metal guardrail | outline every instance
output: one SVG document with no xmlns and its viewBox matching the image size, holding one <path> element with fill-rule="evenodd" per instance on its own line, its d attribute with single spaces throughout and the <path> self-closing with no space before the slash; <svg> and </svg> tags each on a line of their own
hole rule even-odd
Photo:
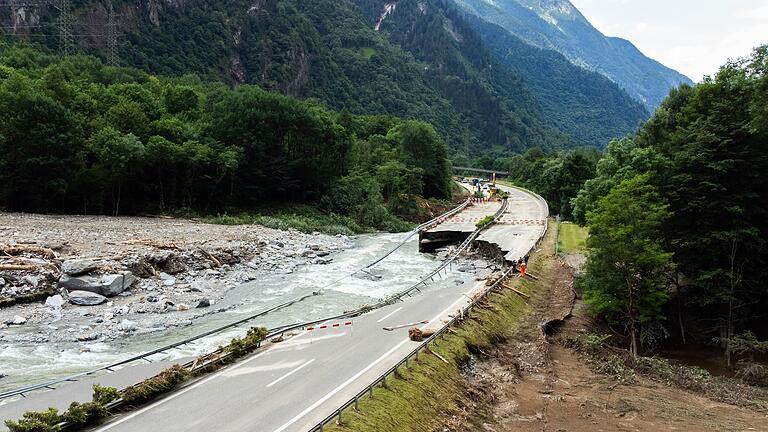
<svg viewBox="0 0 768 432">
<path fill-rule="evenodd" d="M 514 269 L 511 266 L 499 279 L 479 296 L 466 306 L 447 323 L 432 335 L 423 341 L 396 364 L 346 402 L 339 408 L 329 415 L 308 432 L 322 432 L 325 425 L 337 418 L 339 423 L 342 424 L 342 416 L 344 411 L 352 406 L 358 409 L 359 400 L 367 394 L 373 396 L 373 389 L 380 384 L 385 383 L 388 377 L 395 373 L 404 365 L 407 367 L 409 361 L 414 357 L 417 361 L 419 353 L 444 334 L 453 325 L 464 318 L 471 310 L 476 305 L 483 300 L 501 284 L 509 278 Z"/>
<path fill-rule="evenodd" d="M 358 273 L 374 266 L 382 261 L 401 247 L 414 235 L 441 222 L 466 208 L 472 202 L 470 197 L 460 205 L 449 211 L 418 226 L 408 235 L 406 239 L 384 255 L 366 266 L 328 284 L 313 293 L 290 300 L 236 321 L 174 343 L 103 366 L 75 374 L 11 390 L 0 392 L 0 400 L 16 396 L 26 397 L 27 393 L 41 389 L 53 390 L 55 385 L 68 382 L 74 382 L 78 380 L 104 371 L 113 372 L 117 368 L 141 360 L 151 362 L 148 357 L 175 349 L 190 343 L 241 325 L 271 313 L 285 308 L 315 296 L 320 295 L 322 290 Z M 369 306 L 334 317 L 326 318 L 309 322 L 304 322 L 271 329 L 270 332 L 277 332 L 267 337 L 334 319 L 341 319 L 356 316 L 379 307 L 389 304 L 380 302 L 374 306 Z"/>
<path fill-rule="evenodd" d="M 325 425 L 337 418 L 341 425 L 343 412 L 347 409 L 353 406 L 358 409 L 359 400 L 367 394 L 373 396 L 373 389 L 380 384 L 386 384 L 386 379 L 391 375 L 399 370 L 403 365 L 407 365 L 410 359 L 414 358 L 418 359 L 418 354 L 430 344 L 440 337 L 453 325 L 465 316 L 476 305 L 483 300 L 501 284 L 508 279 L 515 269 L 514 267 L 510 267 L 495 283 L 488 288 L 479 296 L 462 309 L 460 314 L 458 314 L 431 336 L 425 340 L 395 365 L 381 375 L 375 380 L 312 428 L 308 432 L 322 432 Z M 525 192 L 530 194 L 543 202 L 547 213 L 544 220 L 547 220 L 549 210 L 545 200 L 535 193 L 522 189 Z M 529 252 L 536 248 L 547 233 L 548 226 L 545 222 L 545 228 Z M 496 221 L 506 210 L 506 199 L 504 204 L 494 218 Z"/>
<path fill-rule="evenodd" d="M 418 291 L 420 286 L 426 286 L 426 281 L 428 280 L 432 281 L 434 277 L 447 267 L 449 267 L 471 243 L 479 234 L 490 226 L 490 225 L 475 230 L 445 259 L 441 265 L 431 272 L 420 281 L 400 293 L 390 297 L 392 299 L 399 300 L 403 298 L 404 296 L 409 295 L 414 291 Z M 506 210 L 509 202 L 506 199 L 502 201 L 502 205 L 498 211 L 494 214 L 493 219 L 494 222 L 500 218 Z"/>
</svg>

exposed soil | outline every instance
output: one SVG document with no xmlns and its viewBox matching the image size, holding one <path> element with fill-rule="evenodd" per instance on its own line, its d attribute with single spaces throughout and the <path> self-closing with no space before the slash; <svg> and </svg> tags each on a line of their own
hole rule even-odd
<svg viewBox="0 0 768 432">
<path fill-rule="evenodd" d="M 574 269 L 554 257 L 542 257 L 542 287 L 531 300 L 531 312 L 515 338 L 498 345 L 496 350 L 478 360 L 470 377 L 468 393 L 475 399 L 475 406 L 460 419 L 453 419 L 445 430 L 472 431 L 589 431 L 768 431 L 768 417 L 765 413 L 717 402 L 703 396 L 638 376 L 635 384 L 623 384 L 608 376 L 598 374 L 590 370 L 577 352 L 558 343 L 565 335 L 581 333 L 592 325 L 581 303 L 575 302 L 572 287 Z M 549 337 L 544 332 L 545 323 L 562 318 L 568 317 L 560 326 L 548 325 Z"/>
</svg>

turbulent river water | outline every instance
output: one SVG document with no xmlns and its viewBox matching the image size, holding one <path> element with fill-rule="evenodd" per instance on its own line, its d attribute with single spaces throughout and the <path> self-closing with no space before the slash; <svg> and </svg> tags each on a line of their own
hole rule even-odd
<svg viewBox="0 0 768 432">
<path fill-rule="evenodd" d="M 0 390 L 6 390 L 91 369 L 169 344 L 240 319 L 297 297 L 311 293 L 364 266 L 385 253 L 402 241 L 406 234 L 375 234 L 356 237 L 354 246 L 334 255 L 332 264 L 306 266 L 290 274 L 269 274 L 230 290 L 218 306 L 238 305 L 233 309 L 195 320 L 192 325 L 166 332 L 136 336 L 109 343 L 44 343 L 32 345 L 0 344 L 0 373 L 7 375 L 0 380 Z M 418 253 L 418 241 L 416 237 L 371 270 L 374 277 L 365 274 L 347 278 L 323 290 L 324 294 L 311 298 L 253 321 L 251 325 L 261 325 L 269 328 L 333 315 L 370 303 L 408 287 L 437 266 L 439 262 L 435 255 Z M 167 353 L 154 355 L 152 360 L 173 360 L 198 355 L 212 350 L 244 332 L 245 326 L 208 337 Z M 451 284 L 468 283 L 477 276 L 472 272 L 459 272 L 454 265 L 454 272 L 442 279 L 437 279 L 423 290 L 423 295 Z"/>
</svg>

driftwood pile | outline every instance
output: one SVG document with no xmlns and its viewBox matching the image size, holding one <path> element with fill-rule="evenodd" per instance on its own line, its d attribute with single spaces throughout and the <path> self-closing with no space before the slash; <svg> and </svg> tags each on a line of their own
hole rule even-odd
<svg viewBox="0 0 768 432">
<path fill-rule="evenodd" d="M 433 335 L 436 331 L 432 329 L 425 329 L 423 330 L 416 327 L 412 327 L 414 328 L 409 329 L 408 333 L 409 335 L 409 339 L 413 341 L 420 342 L 429 337 Z"/>
</svg>

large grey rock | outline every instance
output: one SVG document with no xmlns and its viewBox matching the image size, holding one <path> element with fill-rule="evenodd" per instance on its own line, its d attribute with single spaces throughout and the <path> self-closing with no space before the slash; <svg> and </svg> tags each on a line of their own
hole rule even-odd
<svg viewBox="0 0 768 432">
<path fill-rule="evenodd" d="M 118 274 L 112 274 L 97 276 L 73 276 L 65 275 L 60 278 L 58 286 L 68 290 L 89 291 L 109 297 L 117 295 L 129 288 L 136 280 L 135 276 L 130 272 L 123 272 Z"/>
<path fill-rule="evenodd" d="M 5 320 L 5 324 L 10 325 L 22 325 L 26 323 L 27 319 L 24 317 L 19 315 L 15 315 L 14 317 L 6 321 Z"/>
<path fill-rule="evenodd" d="M 107 301 L 107 298 L 97 293 L 90 292 L 86 291 L 71 291 L 69 294 L 69 302 L 75 305 L 86 306 L 91 306 L 98 305 Z"/>
<path fill-rule="evenodd" d="M 62 271 L 66 274 L 72 276 L 76 276 L 84 274 L 96 269 L 96 262 L 89 260 L 82 260 L 77 259 L 73 260 L 67 260 L 62 263 Z"/>
<path fill-rule="evenodd" d="M 62 296 L 58 294 L 57 295 L 51 296 L 46 299 L 45 305 L 52 308 L 61 308 L 64 304 L 64 300 Z"/>
<path fill-rule="evenodd" d="M 125 319 L 118 324 L 117 329 L 125 332 L 129 332 L 134 331 L 137 329 L 137 325 L 135 322 Z"/>
</svg>

